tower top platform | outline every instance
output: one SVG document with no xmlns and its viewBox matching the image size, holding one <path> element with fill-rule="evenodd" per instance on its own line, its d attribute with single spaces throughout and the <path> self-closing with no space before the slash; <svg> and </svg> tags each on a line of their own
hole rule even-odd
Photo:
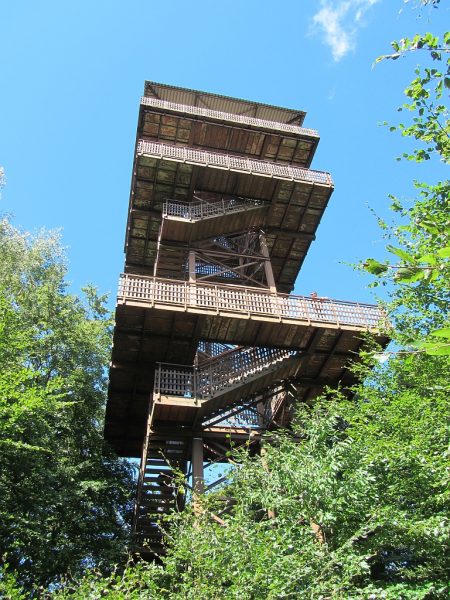
<svg viewBox="0 0 450 600">
<path fill-rule="evenodd" d="M 298 126 L 302 125 L 307 112 L 297 109 L 292 109 L 225 96 L 191 89 L 168 85 L 150 81 L 146 81 L 144 89 L 144 97 L 153 98 L 179 104 L 198 107 L 233 114 L 247 116 L 259 119 L 285 124 L 289 124 Z"/>
</svg>

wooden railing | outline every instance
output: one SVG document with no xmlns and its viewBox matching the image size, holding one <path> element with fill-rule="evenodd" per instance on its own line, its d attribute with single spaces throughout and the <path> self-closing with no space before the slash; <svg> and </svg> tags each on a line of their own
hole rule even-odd
<svg viewBox="0 0 450 600">
<path fill-rule="evenodd" d="M 302 182 L 323 184 L 329 186 L 333 185 L 332 179 L 329 173 L 310 169 L 266 161 L 200 150 L 195 150 L 191 148 L 146 141 L 141 139 L 137 145 L 137 154 L 163 159 L 174 160 L 204 166 L 240 172 L 259 174 L 265 176 Z"/>
<path fill-rule="evenodd" d="M 264 315 L 284 320 L 321 323 L 331 323 L 335 325 L 347 325 L 365 329 L 378 328 L 385 322 L 385 315 L 377 306 L 359 303 L 338 301 L 325 298 L 314 298 L 274 293 L 256 288 L 231 285 L 217 285 L 205 283 L 190 283 L 184 281 L 153 277 L 146 277 L 129 274 L 123 274 L 120 279 L 118 295 L 118 302 L 136 301 L 151 305 L 180 306 L 186 309 L 193 308 L 215 313 L 238 313 L 248 315 Z"/>
<path fill-rule="evenodd" d="M 141 97 L 141 105 L 150 106 L 170 111 L 212 118 L 212 119 L 252 126 L 259 128 L 294 134 L 301 136 L 314 137 L 318 138 L 319 134 L 316 130 L 257 118 L 214 110 L 171 102 L 150 97 Z"/>
<path fill-rule="evenodd" d="M 213 397 L 217 393 L 238 383 L 242 383 L 250 376 L 292 356 L 294 353 L 290 351 L 263 347 L 256 347 L 247 349 L 238 348 L 212 359 L 200 368 L 164 363 L 157 363 L 155 374 L 154 392 L 155 396 L 174 396 L 206 400 Z"/>
<path fill-rule="evenodd" d="M 190 202 L 185 202 L 177 200 L 169 200 L 164 203 L 163 208 L 163 217 L 166 218 L 174 217 L 191 221 L 198 221 L 207 218 L 224 215 L 260 207 L 265 204 L 262 200 L 243 198 L 235 198 L 220 199 L 212 201 L 200 200 Z"/>
</svg>

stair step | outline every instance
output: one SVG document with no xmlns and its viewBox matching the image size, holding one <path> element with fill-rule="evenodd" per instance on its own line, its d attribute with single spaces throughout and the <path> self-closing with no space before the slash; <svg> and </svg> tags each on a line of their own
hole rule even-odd
<svg viewBox="0 0 450 600">
<path fill-rule="evenodd" d="M 166 503 L 175 502 L 176 499 L 174 495 L 150 494 L 145 494 L 142 498 L 141 502 L 143 506 L 144 504 L 152 501 L 153 502 L 161 502 Z"/>
<path fill-rule="evenodd" d="M 175 489 L 170 488 L 167 486 L 161 486 L 150 484 L 144 481 L 143 490 L 145 496 L 152 495 L 162 495 L 170 497 L 174 496 Z"/>
<path fill-rule="evenodd" d="M 150 521 L 145 521 L 141 520 L 139 523 L 140 527 L 138 532 L 134 533 L 137 535 L 141 535 L 145 533 L 148 536 L 161 537 L 161 531 L 160 527 Z"/>
<path fill-rule="evenodd" d="M 175 496 L 173 494 L 163 493 L 147 493 L 147 490 L 146 492 L 142 499 L 142 503 L 143 503 L 149 500 L 167 500 L 171 499 L 175 500 Z"/>
<path fill-rule="evenodd" d="M 172 470 L 170 468 L 162 469 L 164 468 L 159 469 L 155 469 L 146 466 L 145 469 L 145 473 L 156 474 L 172 474 Z"/>
</svg>

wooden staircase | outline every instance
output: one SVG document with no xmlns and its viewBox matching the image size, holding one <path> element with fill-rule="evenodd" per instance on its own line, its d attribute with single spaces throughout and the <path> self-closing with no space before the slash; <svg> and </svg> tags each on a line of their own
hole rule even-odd
<svg viewBox="0 0 450 600">
<path fill-rule="evenodd" d="M 177 483 L 177 475 L 186 472 L 187 461 L 185 440 L 177 439 L 158 439 L 149 429 L 143 449 L 140 469 L 133 527 L 133 539 L 135 548 L 144 556 L 159 555 L 163 552 L 163 534 L 161 523 L 164 516 L 174 510 L 182 508 L 184 500 L 183 495 L 179 493 Z"/>
<path fill-rule="evenodd" d="M 298 352 L 263 347 L 247 348 L 238 347 L 221 353 L 203 361 L 196 367 L 158 363 L 155 375 L 155 384 L 151 417 L 151 426 L 162 421 L 184 421 L 190 424 L 195 423 L 211 414 L 224 410 L 231 405 L 272 386 L 277 382 L 294 376 L 299 367 L 301 358 Z"/>
</svg>

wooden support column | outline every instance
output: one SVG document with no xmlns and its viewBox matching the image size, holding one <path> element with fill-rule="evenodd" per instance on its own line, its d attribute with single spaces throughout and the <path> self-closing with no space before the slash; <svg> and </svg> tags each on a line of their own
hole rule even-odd
<svg viewBox="0 0 450 600">
<path fill-rule="evenodd" d="M 189 283 L 194 284 L 196 281 L 196 255 L 195 251 L 191 250 L 190 249 L 188 257 L 189 279 Z"/>
<path fill-rule="evenodd" d="M 195 287 L 196 279 L 196 254 L 194 250 L 190 250 L 188 256 L 189 281 L 190 286 L 189 301 L 190 304 L 196 306 L 196 285 Z"/>
<path fill-rule="evenodd" d="M 277 293 L 277 291 L 270 259 L 270 255 L 267 246 L 265 235 L 262 231 L 260 234 L 260 245 L 261 253 L 264 258 L 264 266 L 267 283 L 269 288 L 272 293 Z"/>
<path fill-rule="evenodd" d="M 193 482 L 193 486 L 194 494 L 202 494 L 204 491 L 204 472 L 203 449 L 203 442 L 202 438 L 198 437 L 194 437 L 192 440 L 192 464 Z"/>
</svg>

